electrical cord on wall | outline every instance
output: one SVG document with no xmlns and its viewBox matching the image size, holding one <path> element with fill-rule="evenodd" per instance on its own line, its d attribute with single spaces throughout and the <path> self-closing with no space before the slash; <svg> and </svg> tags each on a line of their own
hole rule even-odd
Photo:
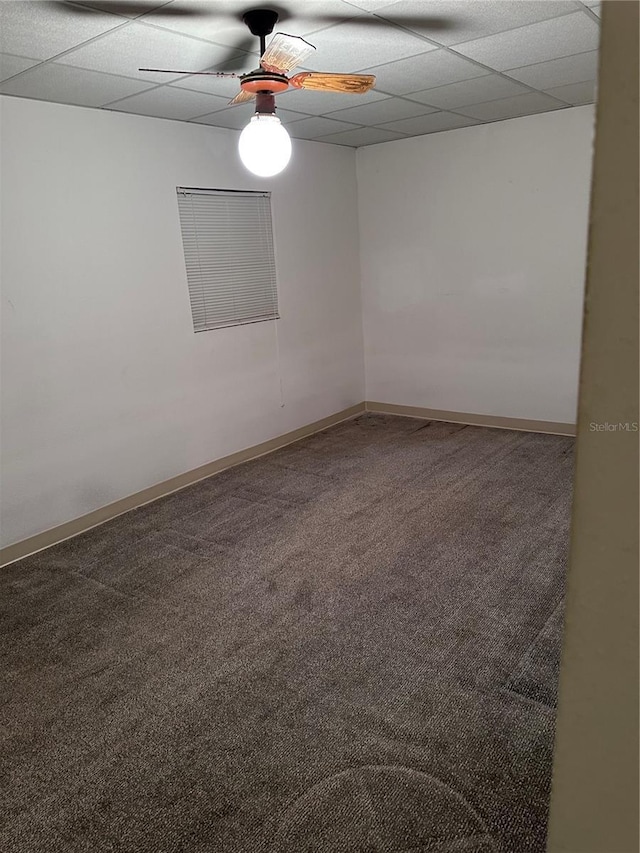
<svg viewBox="0 0 640 853">
<path fill-rule="evenodd" d="M 276 353 L 278 378 L 279 382 L 280 402 L 280 407 L 285 407 L 281 366 L 280 351 L 278 327 L 279 323 L 278 319 L 274 320 L 275 331 Z"/>
</svg>

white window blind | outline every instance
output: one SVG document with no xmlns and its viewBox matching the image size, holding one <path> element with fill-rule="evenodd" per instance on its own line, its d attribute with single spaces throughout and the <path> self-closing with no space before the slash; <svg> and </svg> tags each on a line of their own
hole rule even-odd
<svg viewBox="0 0 640 853">
<path fill-rule="evenodd" d="M 191 308 L 195 332 L 234 325 L 278 319 L 278 307 L 270 200 L 270 193 L 260 192 L 197 189 L 178 187 L 177 194 Z"/>
</svg>

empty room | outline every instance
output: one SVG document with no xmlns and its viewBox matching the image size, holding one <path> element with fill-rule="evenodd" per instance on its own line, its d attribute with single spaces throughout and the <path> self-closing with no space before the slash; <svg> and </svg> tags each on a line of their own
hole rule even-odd
<svg viewBox="0 0 640 853">
<path fill-rule="evenodd" d="M 80 0 L 0 3 L 2 162 L 1 727 L 0 849 L 18 853 L 210 851 L 214 853 L 541 853 L 569 810 L 555 795 L 554 745 L 564 706 L 561 667 L 573 500 L 585 292 L 599 104 L 596 99 L 603 13 L 598 2 L 513 0 L 300 0 L 256 7 L 239 0 Z M 602 430 L 602 448 L 634 438 Z M 571 786 L 561 751 L 558 797 Z M 573 732 L 568 675 L 566 729 Z"/>
</svg>

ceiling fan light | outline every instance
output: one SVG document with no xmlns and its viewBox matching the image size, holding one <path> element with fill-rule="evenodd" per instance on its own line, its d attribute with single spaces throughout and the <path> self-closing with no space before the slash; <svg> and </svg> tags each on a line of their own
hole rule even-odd
<svg viewBox="0 0 640 853">
<path fill-rule="evenodd" d="M 241 133 L 239 141 L 239 153 L 244 166 L 251 172 L 260 177 L 270 177 L 282 172 L 290 160 L 292 148 L 291 141 L 288 133 L 275 114 L 263 113 L 256 113 Z"/>
</svg>

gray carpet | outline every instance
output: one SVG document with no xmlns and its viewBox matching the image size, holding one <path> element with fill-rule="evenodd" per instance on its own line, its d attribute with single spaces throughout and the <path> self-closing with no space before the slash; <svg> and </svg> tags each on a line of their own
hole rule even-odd
<svg viewBox="0 0 640 853">
<path fill-rule="evenodd" d="M 367 414 L 210 479 L 1 570 L 2 645 L 0 849 L 15 853 L 133 852 L 284 853 L 532 853 L 544 850 L 551 766 L 572 469 L 572 439 Z"/>
</svg>

